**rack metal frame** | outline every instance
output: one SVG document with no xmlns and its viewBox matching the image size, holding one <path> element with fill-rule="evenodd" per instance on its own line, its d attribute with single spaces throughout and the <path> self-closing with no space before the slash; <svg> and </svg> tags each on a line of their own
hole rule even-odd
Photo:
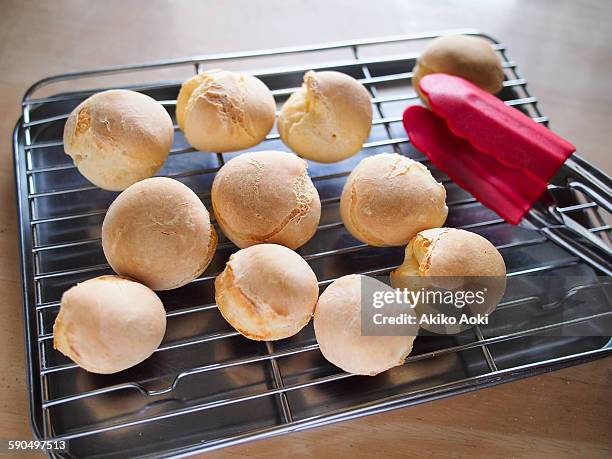
<svg viewBox="0 0 612 459">
<path fill-rule="evenodd" d="M 461 33 L 481 36 L 489 39 L 502 58 L 507 75 L 504 87 L 517 92 L 517 97 L 506 100 L 507 104 L 526 110 L 537 122 L 548 123 L 537 106 L 537 99 L 528 92 L 525 81 L 517 72 L 515 63 L 507 57 L 504 45 L 477 31 L 463 29 L 365 40 L 355 40 L 319 45 L 173 59 L 138 65 L 119 66 L 55 76 L 36 82 L 23 97 L 23 114 L 14 131 L 14 152 L 20 234 L 28 376 L 31 416 L 35 435 L 40 439 L 69 441 L 135 427 L 145 429 L 151 423 L 262 398 L 273 397 L 279 402 L 279 420 L 274 426 L 243 431 L 204 442 L 190 443 L 149 454 L 178 457 L 265 437 L 327 424 L 452 395 L 608 355 L 612 350 L 609 345 L 556 358 L 500 369 L 490 351 L 490 346 L 590 321 L 609 318 L 612 310 L 510 333 L 486 337 L 476 328 L 474 341 L 409 356 L 406 364 L 472 349 L 480 349 L 488 369 L 484 374 L 409 392 L 399 391 L 394 395 L 298 419 L 294 416 L 288 396 L 291 392 L 356 377 L 342 372 L 290 384 L 285 383 L 278 361 L 283 358 L 318 351 L 316 343 L 277 350 L 274 343 L 266 343 L 265 353 L 213 363 L 178 372 L 166 387 L 149 389 L 134 380 L 55 398 L 48 396 L 49 381 L 77 368 L 74 363 L 48 364 L 46 347 L 53 339 L 52 333 L 45 332 L 40 315 L 59 307 L 59 301 L 43 301 L 46 280 L 74 276 L 85 279 L 110 268 L 104 263 L 53 270 L 41 268 L 38 255 L 95 246 L 101 241 L 96 237 L 53 243 L 40 243 L 36 235 L 36 227 L 63 222 L 74 222 L 103 215 L 105 207 L 50 216 L 39 216 L 36 205 L 40 198 L 68 196 L 98 190 L 94 185 L 84 185 L 38 190 L 36 177 L 75 169 L 70 161 L 41 166 L 33 165 L 32 156 L 63 145 L 61 140 L 38 141 L 31 132 L 65 121 L 68 112 L 37 118 L 36 109 L 51 104 L 79 101 L 101 89 L 86 90 L 35 98 L 34 94 L 42 88 L 59 82 L 179 66 L 191 66 L 197 74 L 204 66 L 249 58 L 282 55 L 298 56 L 303 53 L 343 49 L 352 51 L 352 59 L 255 71 L 262 78 L 316 69 L 358 69 L 362 76 L 360 80 L 371 92 L 375 113 L 374 126 L 383 126 L 387 138 L 370 141 L 364 145 L 364 151 L 385 146 L 399 153 L 404 153 L 401 147 L 409 143 L 407 137 L 394 134 L 390 126 L 401 121 L 401 116 L 385 116 L 385 104 L 391 102 L 415 103 L 414 93 L 389 96 L 382 95 L 379 86 L 394 82 L 409 83 L 412 71 L 378 75 L 370 71 L 378 65 L 415 60 L 413 54 L 374 58 L 362 57 L 361 50 L 373 46 L 424 41 L 444 34 Z M 190 377 L 257 362 L 269 362 L 273 386 L 262 391 L 227 397 L 116 423 L 62 431 L 50 411 L 56 407 L 122 391 L 136 391 L 145 398 L 171 394 L 182 381 Z M 567 259 L 508 272 L 511 278 L 552 271 L 583 264 L 592 266 L 597 273 L 605 272 L 605 257 L 569 233 L 561 220 L 553 220 L 554 213 L 570 217 L 588 212 L 590 216 L 579 217 L 589 230 L 609 243 L 611 226 L 603 220 L 601 213 L 610 211 L 609 178 L 576 155 L 570 166 L 565 166 L 562 183 L 549 186 L 549 194 L 568 193 L 581 198 L 562 206 L 545 203 L 537 209 L 542 219 L 530 219 L 534 238 L 498 245 L 499 250 L 535 246 L 552 241 L 569 252 Z M 238 336 L 236 331 L 223 331 L 162 344 L 157 353 Z M 308 262 L 360 253 L 368 249 L 368 245 L 356 243 L 342 248 L 303 254 Z M 166 175 L 178 179 L 214 173 L 225 163 L 225 155 L 216 153 L 217 164 Z M 214 310 L 216 304 L 208 302 L 200 305 L 177 308 L 168 312 L 168 318 Z M 495 216 L 490 219 L 457 225 L 467 229 L 480 229 L 503 224 L 503 220 Z M 179 87 L 180 81 L 131 86 L 133 90 L 148 91 Z M 314 184 L 346 176 L 351 170 L 313 175 Z M 450 209 L 480 204 L 469 196 L 448 203 Z M 316 237 L 325 237 L 325 231 L 342 228 L 342 222 L 321 223 Z M 383 276 L 398 265 L 382 265 L 363 273 Z M 272 87 L 275 98 L 287 97 L 296 87 Z M 177 146 L 170 152 L 173 157 L 196 151 L 188 146 Z M 211 281 L 217 275 L 209 270 L 193 283 Z M 337 205 L 339 196 L 323 198 L 323 206 Z M 171 111 L 176 100 L 162 98 L 161 103 Z M 498 308 L 514 306 L 527 299 L 503 302 Z M 232 249 L 232 243 L 222 240 L 219 249 Z M 266 140 L 278 140 L 278 134 L 272 132 Z M 331 278 L 320 281 L 322 288 L 335 279 Z M 575 294 L 577 290 L 567 292 L 566 297 Z M 441 179 L 448 186 L 449 179 Z"/>
</svg>

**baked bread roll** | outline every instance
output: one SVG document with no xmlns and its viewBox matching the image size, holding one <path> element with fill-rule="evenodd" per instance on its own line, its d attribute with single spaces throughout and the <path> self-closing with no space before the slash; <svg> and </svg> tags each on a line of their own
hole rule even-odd
<svg viewBox="0 0 612 459">
<path fill-rule="evenodd" d="M 172 120 L 164 107 L 151 97 L 137 92 L 126 90 L 110 90 L 95 94 L 81 103 L 70 113 L 64 128 L 63 139 L 65 152 L 72 158 L 76 167 L 93 184 L 107 190 L 120 191 L 139 181 L 153 176 L 163 165 L 172 147 L 174 132 Z"/>
<path fill-rule="evenodd" d="M 177 98 L 176 111 L 177 121 L 187 140 L 193 147 L 201 151 L 224 152 L 245 149 L 256 145 L 263 141 L 274 125 L 276 105 L 272 94 L 265 84 L 254 76 L 216 69 L 194 76 L 183 84 Z"/>
<path fill-rule="evenodd" d="M 242 154 L 228 161 L 218 172 L 213 182 L 211 195 L 213 208 L 218 223 L 223 232 L 233 243 L 242 248 L 261 243 L 276 243 L 295 249 L 306 243 L 315 233 L 320 219 L 321 205 L 317 191 L 308 175 L 306 162 L 292 154 L 275 151 L 263 151 Z"/>
<path fill-rule="evenodd" d="M 108 262 L 117 273 L 138 280 L 154 290 L 167 290 L 177 288 L 190 282 L 201 274 L 209 264 L 214 254 L 217 243 L 217 236 L 206 208 L 195 193 L 179 181 L 168 178 L 156 177 L 139 182 L 133 185 L 120 194 L 109 208 L 102 225 L 102 246 Z"/>
<path fill-rule="evenodd" d="M 503 258 L 495 246 L 483 237 L 475 233 L 459 229 L 449 228 L 435 228 L 419 232 L 410 242 L 405 249 L 405 258 L 401 266 L 391 273 L 391 285 L 395 288 L 414 290 L 422 289 L 437 290 L 456 290 L 476 292 L 482 292 L 483 302 L 470 301 L 470 304 L 459 307 L 437 303 L 417 304 L 416 310 L 419 315 L 428 314 L 441 314 L 454 317 L 459 321 L 461 314 L 484 316 L 493 312 L 505 292 L 506 282 L 506 268 Z M 458 323 L 453 326 L 442 324 L 426 324 L 422 327 L 437 333 L 458 333 L 473 325 Z"/>
<path fill-rule="evenodd" d="M 223 316 L 235 329 L 248 338 L 255 340 L 277 340 L 295 335 L 309 322 L 318 298 L 318 283 L 314 273 L 306 261 L 296 253 L 286 247 L 274 244 L 261 244 L 241 250 L 231 255 L 225 269 L 215 280 L 215 296 L 218 307 Z"/>
<path fill-rule="evenodd" d="M 340 213 L 345 226 L 354 237 L 372 246 L 394 246 L 405 245 L 421 230 L 440 226 L 445 222 L 448 210 L 445 204 L 446 195 L 445 188 L 435 180 L 427 168 L 422 164 L 399 154 L 384 153 L 365 158 L 355 168 L 349 176 L 344 186 L 340 203 Z"/>
<path fill-rule="evenodd" d="M 140 363 L 152 354 L 162 341 L 166 326 L 166 314 L 161 301 L 152 290 L 136 282 L 117 276 L 108 275 L 91 279 L 76 285 L 62 294 L 60 310 L 53 327 L 54 339 L 54 347 L 87 371 L 94 373 L 107 374 L 119 372 Z"/>
<path fill-rule="evenodd" d="M 405 250 L 405 259 L 403 264 L 396 270 L 391 273 L 392 286 L 397 287 L 393 282 L 399 275 L 404 274 L 411 276 L 448 277 L 457 276 L 465 277 L 482 276 L 501 276 L 505 278 L 506 270 L 503 258 L 494 245 L 481 235 L 469 231 L 453 228 L 434 228 L 419 232 L 410 242 Z"/>
<path fill-rule="evenodd" d="M 353 78 L 343 73 L 332 71 L 315 72 L 310 70 L 304 76 L 302 87 L 291 95 L 282 107 L 278 121 L 278 131 L 283 142 L 299 155 L 308 159 L 324 163 L 336 162 L 356 154 L 367 140 L 371 129 L 372 117 L 371 98 L 366 88 Z"/>
<path fill-rule="evenodd" d="M 323 356 L 330 362 L 347 372 L 362 375 L 375 375 L 391 368 L 402 364 L 411 351 L 415 336 L 362 336 L 361 321 L 361 305 L 362 281 L 363 275 L 348 275 L 338 279 L 329 285 L 319 298 L 314 315 L 314 327 L 316 338 Z"/>
<path fill-rule="evenodd" d="M 412 81 L 413 86 L 423 101 L 427 104 L 426 99 L 420 91 L 419 82 L 424 76 L 433 73 L 444 73 L 458 76 L 470 81 L 484 90 L 494 94 L 501 90 L 504 79 L 504 73 L 501 61 L 489 42 L 482 38 L 464 35 L 451 35 L 439 37 L 430 42 L 417 60 Z"/>
</svg>

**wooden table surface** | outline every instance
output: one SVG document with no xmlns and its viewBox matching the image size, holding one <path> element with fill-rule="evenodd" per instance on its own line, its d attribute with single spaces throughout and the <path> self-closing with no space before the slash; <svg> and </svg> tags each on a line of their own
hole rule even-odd
<svg viewBox="0 0 612 459">
<path fill-rule="evenodd" d="M 606 171 L 611 173 L 612 113 L 612 1 L 454 1 L 424 2 L 379 0 L 370 2 L 313 0 L 199 2 L 193 1 L 109 1 L 105 2 L 1 0 L 0 5 L 0 66 L 2 73 L 0 91 L 2 158 L 6 166 L 0 169 L 0 290 L 3 301 L 0 310 L 0 438 L 30 438 L 25 381 L 22 310 L 11 142 L 12 129 L 20 114 L 20 99 L 30 84 L 45 76 L 96 67 L 215 52 L 267 48 L 411 32 L 464 27 L 476 27 L 505 42 L 546 115 L 552 119 L 551 127 L 576 144 L 580 153 Z M 443 400 L 290 435 L 245 444 L 213 453 L 218 457 L 324 457 L 425 456 L 612 457 L 612 359 L 607 359 Z"/>
</svg>

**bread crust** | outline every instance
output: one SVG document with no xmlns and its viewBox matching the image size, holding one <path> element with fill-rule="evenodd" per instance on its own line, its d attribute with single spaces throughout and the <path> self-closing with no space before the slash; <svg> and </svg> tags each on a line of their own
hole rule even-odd
<svg viewBox="0 0 612 459">
<path fill-rule="evenodd" d="M 417 232 L 429 228 L 441 226 L 447 218 L 448 210 L 445 204 L 446 194 L 443 185 L 436 181 L 426 167 L 420 163 L 399 154 L 382 153 L 363 159 L 350 174 L 344 186 L 340 203 L 340 213 L 345 226 L 353 236 L 361 241 L 374 246 L 390 246 L 405 245 Z"/>
<path fill-rule="evenodd" d="M 224 270 L 215 280 L 215 297 L 220 311 L 226 320 L 238 331 L 249 339 L 258 340 L 277 340 L 295 335 L 309 322 L 318 298 L 318 283 L 314 273 L 306 261 L 293 251 L 283 246 L 275 244 L 262 244 L 240 250 L 231 256 Z"/>
<path fill-rule="evenodd" d="M 414 88 L 421 98 L 427 103 L 426 99 L 419 89 L 419 82 L 424 76 L 433 73 L 444 73 L 461 77 L 475 84 L 485 91 L 495 94 L 501 90 L 504 79 L 504 73 L 501 61 L 489 42 L 482 38 L 464 35 L 449 35 L 436 38 L 429 43 L 417 60 L 414 70 L 412 82 Z"/>
<path fill-rule="evenodd" d="M 110 90 L 95 94 L 81 103 L 71 112 L 64 127 L 63 138 L 65 152 L 72 158 L 77 168 L 90 182 L 106 190 L 121 191 L 136 182 L 153 176 L 163 165 L 172 147 L 174 132 L 172 121 L 164 107 L 151 97 L 137 92 L 126 90 Z"/>
<path fill-rule="evenodd" d="M 278 131 L 283 142 L 299 155 L 310 160 L 326 163 L 335 162 L 350 157 L 359 151 L 367 140 L 371 129 L 372 117 L 372 108 L 370 95 L 366 88 L 353 78 L 343 73 L 332 71 L 315 72 L 310 70 L 304 76 L 302 87 L 290 96 L 281 109 L 278 121 Z"/>
<path fill-rule="evenodd" d="M 412 349 L 415 336 L 362 336 L 361 323 L 361 284 L 363 276 L 354 274 L 341 277 L 329 285 L 320 297 L 315 310 L 314 319 L 315 334 L 323 356 L 333 364 L 347 372 L 362 375 L 375 375 L 394 367 L 403 364 Z"/>
<path fill-rule="evenodd" d="M 504 294 L 506 287 L 506 267 L 502 256 L 492 243 L 476 233 L 454 228 L 435 228 L 420 232 L 406 246 L 404 262 L 390 274 L 391 284 L 394 288 L 413 290 L 421 288 L 432 289 L 479 291 L 485 293 L 484 302 L 471 304 L 467 309 L 473 314 L 486 315 L 494 311 Z M 458 333 L 472 326 L 468 324 L 452 326 L 426 325 L 422 327 L 437 333 Z M 440 313 L 439 305 L 429 305 L 417 306 L 417 313 L 426 312 Z M 459 314 L 464 311 L 460 309 L 455 310 L 451 309 L 447 314 Z"/>
<path fill-rule="evenodd" d="M 179 181 L 168 178 L 157 177 L 142 181 L 132 186 L 119 195 L 109 208 L 102 226 L 102 244 L 105 255 L 112 268 L 119 274 L 134 278 L 155 290 L 167 290 L 177 288 L 190 282 L 201 274 L 208 266 L 215 252 L 217 241 L 217 236 L 206 208 L 195 193 Z"/>
<path fill-rule="evenodd" d="M 163 340 L 166 324 L 166 315 L 162 302 L 152 290 L 141 284 L 119 276 L 101 276 L 78 284 L 62 294 L 60 310 L 53 327 L 54 337 L 54 347 L 89 372 L 104 374 L 116 373 L 136 365 L 150 356 Z"/>
<path fill-rule="evenodd" d="M 308 175 L 306 162 L 292 154 L 275 151 L 266 151 L 241 154 L 227 162 L 218 172 L 213 183 L 211 195 L 213 208 L 217 221 L 223 232 L 233 243 L 242 248 L 261 243 L 276 243 L 295 249 L 306 243 L 315 233 L 320 219 L 321 205 L 317 191 Z"/>
<path fill-rule="evenodd" d="M 176 114 L 178 123 L 190 145 L 199 150 L 209 152 L 224 152 L 245 149 L 256 145 L 263 141 L 274 125 L 276 105 L 271 92 L 262 81 L 250 75 L 216 69 L 195 76 L 184 82 L 177 98 Z"/>
</svg>

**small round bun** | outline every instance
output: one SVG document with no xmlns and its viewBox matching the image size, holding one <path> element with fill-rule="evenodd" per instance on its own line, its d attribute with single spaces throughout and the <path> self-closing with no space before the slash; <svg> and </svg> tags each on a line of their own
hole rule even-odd
<svg viewBox="0 0 612 459">
<path fill-rule="evenodd" d="M 453 228 L 434 228 L 419 232 L 406 247 L 404 263 L 396 270 L 392 272 L 392 279 L 403 272 L 409 275 L 420 276 L 445 277 L 460 276 L 464 277 L 485 276 L 506 276 L 505 264 L 501 255 L 494 245 L 489 241 L 480 235 L 469 231 Z"/>
<path fill-rule="evenodd" d="M 253 76 L 224 70 L 212 70 L 195 76 L 183 83 L 177 99 L 176 111 L 177 121 L 187 140 L 197 150 L 212 152 L 225 152 L 245 149 L 256 145 L 263 141 L 274 125 L 276 105 L 271 92 L 263 82 Z"/>
<path fill-rule="evenodd" d="M 166 326 L 166 314 L 161 301 L 153 291 L 142 284 L 117 276 L 108 275 L 90 279 L 71 288 L 62 294 L 60 310 L 53 327 L 55 348 L 86 370 L 93 373 L 107 374 L 119 372 L 140 363 L 151 355 L 162 341 Z"/>
<path fill-rule="evenodd" d="M 427 323 L 422 327 L 436 333 L 458 333 L 473 326 L 469 324 L 460 325 L 459 320 L 460 314 L 483 315 L 492 313 L 505 293 L 506 283 L 506 267 L 502 256 L 492 243 L 476 233 L 454 228 L 435 228 L 420 232 L 410 241 L 405 250 L 405 258 L 401 266 L 391 273 L 391 285 L 395 288 L 414 290 L 422 288 L 429 289 L 458 290 L 475 292 L 480 291 L 484 293 L 482 302 L 473 302 L 467 307 L 458 308 L 454 305 L 430 304 L 417 305 L 417 313 L 440 314 L 456 317 L 458 322 L 453 325 Z"/>
<path fill-rule="evenodd" d="M 261 243 L 276 243 L 294 249 L 303 245 L 314 235 L 320 219 L 321 207 L 318 193 L 307 173 L 307 163 L 293 154 L 275 151 L 265 151 L 241 154 L 227 162 L 218 172 L 212 186 L 212 204 L 217 221 L 223 232 L 233 243 L 242 248 Z"/>
<path fill-rule="evenodd" d="M 215 296 L 219 309 L 223 316 L 235 329 L 248 338 L 255 340 L 277 340 L 295 335 L 309 322 L 318 298 L 318 284 L 316 276 L 306 261 L 296 253 L 286 247 L 274 244 L 261 244 L 241 250 L 231 255 L 225 269 L 215 280 Z"/>
<path fill-rule="evenodd" d="M 76 167 L 93 184 L 107 190 L 120 191 L 139 181 L 153 176 L 165 162 L 173 143 L 174 130 L 172 121 L 164 107 L 151 97 L 137 92 L 126 90 L 110 90 L 95 94 L 84 101 L 74 109 L 67 119 L 64 129 L 63 138 L 65 152 L 72 158 Z"/>
<path fill-rule="evenodd" d="M 401 155 L 384 153 L 364 158 L 349 176 L 342 192 L 340 204 L 340 213 L 345 226 L 355 238 L 372 246 L 394 246 L 405 245 L 421 230 L 440 226 L 445 222 L 448 210 L 445 204 L 446 195 L 445 188 L 435 180 L 427 168 L 420 163 Z"/>
<path fill-rule="evenodd" d="M 283 142 L 299 155 L 310 160 L 326 163 L 340 161 L 357 153 L 366 141 L 370 132 L 372 120 L 371 98 L 366 88 L 353 78 L 343 73 L 332 71 L 317 72 L 309 71 L 304 76 L 302 87 L 291 95 L 282 107 L 278 121 L 278 131 Z"/>
<path fill-rule="evenodd" d="M 315 334 L 323 356 L 332 363 L 347 372 L 362 375 L 375 375 L 391 368 L 402 364 L 411 351 L 415 336 L 362 336 L 361 323 L 361 291 L 363 275 L 348 275 L 338 279 L 329 285 L 320 297 L 315 310 L 314 319 Z"/>
<path fill-rule="evenodd" d="M 177 180 L 157 177 L 145 180 L 133 185 L 119 195 L 109 208 L 102 226 L 102 244 L 105 255 L 110 265 L 118 274 L 133 278 L 156 290 L 169 290 L 185 285 L 200 275 L 210 263 L 217 245 L 217 237 L 206 208 L 194 192 Z"/>
<path fill-rule="evenodd" d="M 450 35 L 437 38 L 430 42 L 418 59 L 414 69 L 413 86 L 422 99 L 427 103 L 420 91 L 419 82 L 424 76 L 433 73 L 444 73 L 458 76 L 470 81 L 486 91 L 494 94 L 501 90 L 504 77 L 504 73 L 501 61 L 489 42 L 482 38 L 464 35 Z"/>
</svg>

